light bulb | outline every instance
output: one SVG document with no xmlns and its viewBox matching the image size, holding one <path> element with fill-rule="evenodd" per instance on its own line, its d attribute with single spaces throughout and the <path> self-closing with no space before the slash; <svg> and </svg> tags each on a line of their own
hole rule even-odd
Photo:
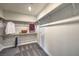
<svg viewBox="0 0 79 59">
<path fill-rule="evenodd" d="M 30 12 L 32 8 L 31 7 L 30 5 L 28 8 L 28 9 Z"/>
</svg>

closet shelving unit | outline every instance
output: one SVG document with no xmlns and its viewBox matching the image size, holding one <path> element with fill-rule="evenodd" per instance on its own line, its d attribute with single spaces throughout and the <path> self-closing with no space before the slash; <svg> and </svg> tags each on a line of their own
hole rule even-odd
<svg viewBox="0 0 79 59">
<path fill-rule="evenodd" d="M 28 35 L 36 35 L 37 33 L 36 32 L 30 33 L 22 33 L 16 34 L 18 33 L 6 35 L 5 32 L 6 23 L 10 21 L 14 22 L 15 24 L 19 23 L 20 24 L 29 24 L 31 22 L 26 22 L 18 21 L 8 20 L 4 20 L 2 17 L 1 21 L 3 22 L 4 29 L 3 27 L 3 34 L 0 34 L 0 36 L 2 36 L 4 40 L 4 37 L 11 36 L 21 36 L 25 35 L 23 36 Z M 16 25 L 16 27 L 17 27 L 17 26 Z"/>
<path fill-rule="evenodd" d="M 5 32 L 5 30 L 7 22 L 11 22 L 10 21 L 15 23 L 15 27 L 17 28 L 18 26 L 27 26 L 28 28 L 27 24 L 28 25 L 31 23 L 29 22 L 25 22 L 19 21 L 7 20 L 6 20 L 2 18 L 0 18 L 0 22 L 1 20 L 3 24 L 3 29 L 1 29 L 2 31 L 1 30 L 2 34 L 1 32 L 0 37 L 2 37 L 2 40 L 5 41 L 7 42 L 5 43 L 6 44 L 2 43 L 4 44 L 2 45 L 7 45 L 7 43 L 8 42 L 6 38 L 10 37 L 14 37 L 16 40 L 16 37 L 28 37 L 26 36 L 30 37 L 28 36 L 34 36 L 32 35 L 37 36 L 37 33 L 36 32 L 28 33 L 20 33 L 16 34 L 18 33 L 6 35 Z M 20 24 L 21 25 L 16 25 L 16 24 Z M 24 24 L 25 25 L 23 25 L 23 24 Z"/>
</svg>

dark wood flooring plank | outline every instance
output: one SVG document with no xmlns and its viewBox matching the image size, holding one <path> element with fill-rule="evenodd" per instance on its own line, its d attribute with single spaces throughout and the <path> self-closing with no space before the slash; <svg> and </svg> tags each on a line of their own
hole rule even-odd
<svg viewBox="0 0 79 59">
<path fill-rule="evenodd" d="M 4 50 L 0 52 L 0 56 L 48 56 L 40 46 L 36 43 L 33 43 L 31 44 L 20 46 L 16 48 L 12 48 L 4 49 Z"/>
</svg>

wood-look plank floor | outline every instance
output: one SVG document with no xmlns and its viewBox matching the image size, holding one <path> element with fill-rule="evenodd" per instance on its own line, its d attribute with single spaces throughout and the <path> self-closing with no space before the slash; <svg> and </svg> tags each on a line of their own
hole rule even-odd
<svg viewBox="0 0 79 59">
<path fill-rule="evenodd" d="M 16 48 L 10 48 L 4 49 L 4 50 L 0 52 L 0 56 L 48 56 L 43 50 L 37 43 L 32 43 L 34 44 L 31 44 L 20 46 Z"/>
</svg>

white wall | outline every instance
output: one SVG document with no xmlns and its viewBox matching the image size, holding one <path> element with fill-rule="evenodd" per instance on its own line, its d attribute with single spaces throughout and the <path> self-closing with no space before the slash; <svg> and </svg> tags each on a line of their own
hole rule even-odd
<svg viewBox="0 0 79 59">
<path fill-rule="evenodd" d="M 4 18 L 3 14 L 3 10 L 1 8 L 0 10 L 0 17 Z"/>
<path fill-rule="evenodd" d="M 57 25 L 48 27 L 44 27 L 45 29 L 45 41 L 44 39 L 45 43 L 44 41 L 45 45 L 45 48 L 51 55 L 56 56 L 57 55 L 58 56 L 62 55 L 60 56 L 64 55 L 68 55 L 66 56 L 72 55 L 76 56 L 79 55 L 79 23 L 77 22 L 78 23 L 66 24 L 62 25 L 64 24 L 61 25 Z"/>
<path fill-rule="evenodd" d="M 21 14 L 13 12 L 5 11 L 4 12 L 4 18 L 5 16 L 6 20 L 10 20 L 19 21 L 31 22 L 35 22 L 36 20 L 36 18 L 32 16 Z"/>
</svg>

